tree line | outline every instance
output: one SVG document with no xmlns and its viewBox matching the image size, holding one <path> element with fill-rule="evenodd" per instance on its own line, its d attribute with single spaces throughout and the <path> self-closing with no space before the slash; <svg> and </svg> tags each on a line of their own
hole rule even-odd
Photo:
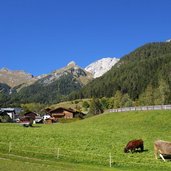
<svg viewBox="0 0 171 171">
<path fill-rule="evenodd" d="M 123 94 L 122 92 L 118 90 L 112 97 L 108 98 L 109 97 L 95 98 L 93 97 L 89 102 L 89 103 L 86 101 L 83 102 L 82 108 L 84 108 L 84 110 L 89 110 L 89 114 L 93 114 L 94 115 L 99 114 L 108 109 L 114 109 L 126 107 L 142 106 L 157 105 L 163 105 L 168 104 L 170 97 L 171 93 L 168 85 L 166 81 L 162 80 L 160 80 L 157 88 L 154 88 L 150 83 L 145 90 L 140 96 L 140 98 L 135 100 L 135 101 L 131 99 L 128 93 Z"/>
</svg>

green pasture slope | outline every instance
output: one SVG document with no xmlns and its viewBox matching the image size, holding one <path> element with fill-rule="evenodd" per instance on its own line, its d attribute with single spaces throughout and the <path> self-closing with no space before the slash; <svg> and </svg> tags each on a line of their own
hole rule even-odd
<svg viewBox="0 0 171 171">
<path fill-rule="evenodd" d="M 161 160 L 155 160 L 154 155 L 153 144 L 155 140 L 160 139 L 171 141 L 171 110 L 162 111 L 140 111 L 120 113 L 114 113 L 104 114 L 71 123 L 46 125 L 34 125 L 33 127 L 26 128 L 16 124 L 0 124 L 0 170 L 6 171 L 7 170 L 25 170 L 62 170 L 67 171 L 87 170 L 89 171 L 94 170 L 105 171 L 110 170 L 117 171 L 124 170 L 137 171 L 135 170 L 144 171 L 148 170 L 152 171 L 163 170 L 167 171 L 171 170 L 171 161 L 165 162 Z M 143 153 L 123 154 L 123 149 L 129 140 L 137 139 L 141 137 L 144 141 L 145 150 Z M 111 153 L 111 169 L 110 166 L 110 155 Z"/>
</svg>

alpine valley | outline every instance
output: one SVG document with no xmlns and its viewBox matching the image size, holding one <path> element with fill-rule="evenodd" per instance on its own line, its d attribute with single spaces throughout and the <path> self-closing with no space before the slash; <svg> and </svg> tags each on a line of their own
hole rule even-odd
<svg viewBox="0 0 171 171">
<path fill-rule="evenodd" d="M 119 59 L 113 58 L 103 58 L 89 65 L 88 68 L 92 70 L 84 69 L 76 65 L 75 61 L 72 61 L 65 67 L 54 71 L 48 74 L 46 74 L 35 77 L 32 75 L 19 70 L 15 71 L 12 71 L 7 68 L 0 69 L 0 106 L 18 105 L 22 103 L 33 103 L 31 102 L 49 104 L 64 101 L 71 92 L 79 90 L 94 79 L 94 75 L 101 75 L 108 71 Z M 105 68 L 103 66 L 110 66 L 111 67 Z M 111 64 L 111 60 L 115 61 Z"/>
<path fill-rule="evenodd" d="M 158 104 L 166 104 L 171 103 L 171 40 L 166 42 L 157 42 L 145 44 L 119 59 L 115 58 L 104 58 L 89 65 L 84 69 L 78 66 L 72 61 L 64 68 L 56 70 L 51 73 L 35 77 L 22 71 L 11 71 L 5 68 L 0 70 L 0 106 L 13 106 L 28 103 L 37 103 L 50 104 L 57 103 L 62 101 L 79 99 L 97 97 L 95 98 L 114 97 L 119 92 L 123 95 L 127 95 L 130 99 L 136 103 L 142 103 L 144 98 L 147 105 Z M 147 100 L 151 99 L 151 101 Z"/>
</svg>

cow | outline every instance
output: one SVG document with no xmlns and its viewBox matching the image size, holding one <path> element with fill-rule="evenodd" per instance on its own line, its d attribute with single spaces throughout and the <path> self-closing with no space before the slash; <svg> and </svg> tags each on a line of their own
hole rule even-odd
<svg viewBox="0 0 171 171">
<path fill-rule="evenodd" d="M 167 156 L 171 155 L 171 142 L 160 140 L 158 140 L 154 142 L 154 154 L 156 159 L 158 159 L 158 155 L 165 161 L 164 157 L 163 156 L 163 155 Z"/>
<path fill-rule="evenodd" d="M 132 152 L 136 152 L 134 151 L 140 149 L 142 153 L 143 150 L 144 152 L 144 144 L 142 139 L 137 139 L 139 140 L 133 140 L 129 141 L 125 148 L 124 147 L 124 152 L 127 153 L 130 151 Z"/>
</svg>

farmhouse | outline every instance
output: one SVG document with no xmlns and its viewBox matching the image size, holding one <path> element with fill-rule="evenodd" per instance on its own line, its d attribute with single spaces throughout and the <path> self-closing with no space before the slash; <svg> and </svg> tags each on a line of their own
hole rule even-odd
<svg viewBox="0 0 171 171">
<path fill-rule="evenodd" d="M 83 118 L 85 114 L 81 112 L 75 110 L 71 108 L 67 108 L 69 109 L 62 107 L 60 107 L 53 110 L 50 110 L 49 112 L 50 116 L 56 118 L 56 119 L 61 118 L 69 119 L 74 118 L 81 118 L 81 119 Z"/>
<path fill-rule="evenodd" d="M 20 118 L 19 123 L 23 124 L 23 126 L 32 126 L 33 123 L 42 123 L 43 122 L 43 118 L 38 115 L 37 113 L 33 112 L 30 111 L 30 112 L 25 113 L 23 117 Z"/>
<path fill-rule="evenodd" d="M 38 114 L 34 112 L 30 112 L 32 111 L 25 113 L 24 115 L 25 117 L 29 117 L 33 119 L 34 120 L 37 118 L 35 117 L 39 115 Z"/>
<path fill-rule="evenodd" d="M 18 115 L 16 111 L 17 109 L 19 112 L 19 109 L 15 108 L 0 108 L 0 114 L 1 118 L 0 121 L 3 122 L 15 122 L 18 117 Z"/>
</svg>

